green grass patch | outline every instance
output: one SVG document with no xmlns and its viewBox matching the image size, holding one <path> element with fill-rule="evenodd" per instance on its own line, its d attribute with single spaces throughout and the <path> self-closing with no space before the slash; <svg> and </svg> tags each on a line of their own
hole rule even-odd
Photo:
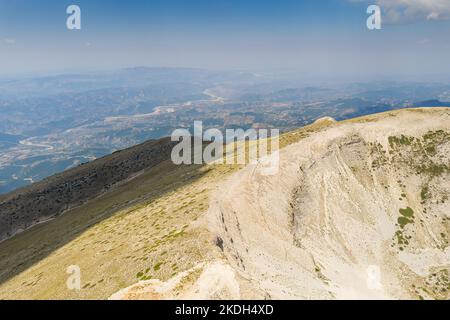
<svg viewBox="0 0 450 320">
<path fill-rule="evenodd" d="M 163 265 L 163 262 L 160 262 L 158 263 L 153 267 L 154 271 L 159 271 L 160 270 L 162 265 Z"/>
<path fill-rule="evenodd" d="M 409 218 L 413 218 L 414 214 L 414 212 L 412 208 L 408 207 L 405 209 L 399 209 L 400 214 L 404 217 Z"/>
</svg>

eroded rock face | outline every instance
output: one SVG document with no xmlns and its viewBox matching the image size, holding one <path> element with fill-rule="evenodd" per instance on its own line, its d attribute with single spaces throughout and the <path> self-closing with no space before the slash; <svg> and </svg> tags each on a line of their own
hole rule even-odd
<svg viewBox="0 0 450 320">
<path fill-rule="evenodd" d="M 143 170 L 150 168 L 165 160 L 170 159 L 171 150 L 174 144 L 168 139 L 152 141 L 121 151 L 46 179 L 40 182 L 13 192 L 0 198 L 0 241 L 4 240 L 39 223 L 55 217 L 67 210 L 80 205 L 98 196 L 116 185 L 129 179 Z"/>
<path fill-rule="evenodd" d="M 279 174 L 272 176 L 263 176 L 256 166 L 250 166 L 238 173 L 223 186 L 228 192 L 218 194 L 211 205 L 211 228 L 223 241 L 224 252 L 233 268 L 251 280 L 252 284 L 272 298 L 337 298 L 448 299 L 450 295 L 449 269 L 450 265 L 450 202 L 450 126 L 448 109 L 436 109 L 432 111 L 418 110 L 371 116 L 363 121 L 338 123 L 282 150 Z"/>
<path fill-rule="evenodd" d="M 236 277 L 235 271 L 228 265 L 220 260 L 209 264 L 201 263 L 192 269 L 178 274 L 174 277 L 165 282 L 158 280 L 152 280 L 142 281 L 134 285 L 120 291 L 111 296 L 109 300 L 153 300 L 176 299 L 225 299 L 227 300 L 240 298 L 240 287 Z"/>
</svg>

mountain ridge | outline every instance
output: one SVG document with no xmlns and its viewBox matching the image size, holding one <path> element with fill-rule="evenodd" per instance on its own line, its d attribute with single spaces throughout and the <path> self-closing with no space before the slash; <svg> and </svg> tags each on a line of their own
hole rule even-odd
<svg viewBox="0 0 450 320">
<path fill-rule="evenodd" d="M 384 136 L 383 148 L 412 148 L 404 138 L 418 126 L 448 131 L 449 108 L 429 108 L 392 111 L 339 122 L 327 119 L 282 135 L 280 140 L 281 158 L 280 176 L 262 178 L 252 167 L 223 165 L 199 166 L 174 166 L 168 159 L 115 189 L 68 212 L 0 243 L 0 298 L 13 298 L 112 299 L 216 298 L 220 299 L 249 298 L 297 298 L 313 297 L 345 299 L 356 293 L 363 297 L 380 296 L 361 286 L 349 291 L 352 282 L 365 285 L 366 268 L 356 272 L 350 267 L 342 275 L 358 275 L 358 282 L 334 275 L 329 261 L 316 251 L 328 251 L 327 242 L 307 240 L 302 229 L 294 229 L 307 217 L 312 228 L 318 225 L 320 235 L 322 226 L 332 226 L 332 214 L 314 221 L 318 197 L 298 189 L 299 199 L 291 202 L 292 186 L 303 180 L 312 192 L 323 183 L 313 183 L 313 178 L 328 172 L 330 176 L 324 190 L 331 194 L 341 182 L 339 172 L 362 177 L 354 186 L 368 183 L 357 154 L 364 150 L 375 152 L 369 157 L 371 170 L 383 171 L 383 153 L 377 144 L 363 144 L 352 134 L 361 132 L 368 138 L 375 131 L 366 129 L 391 121 L 387 128 L 394 134 Z M 394 180 L 395 197 L 388 201 L 399 202 L 381 222 L 389 222 L 387 242 L 399 252 L 413 227 L 421 221 L 418 209 L 422 190 L 405 190 L 406 201 L 399 191 L 402 187 Z M 407 279 L 408 289 L 396 295 L 389 292 L 392 298 L 446 298 L 445 269 L 435 270 L 440 279 L 428 279 L 428 273 L 420 273 L 420 264 L 408 266 L 420 277 Z M 82 273 L 82 288 L 79 292 L 65 288 L 66 267 L 78 264 Z M 448 229 L 433 232 L 433 239 L 426 238 L 426 245 L 440 243 L 445 249 L 432 249 L 442 252 L 435 257 L 426 253 L 424 259 L 432 262 L 440 256 L 445 268 L 448 249 L 439 233 L 448 237 Z M 434 209 L 434 197 L 445 191 L 431 183 L 428 190 L 424 192 L 432 221 L 434 213 L 442 215 Z M 317 153 L 318 158 L 301 166 L 299 143 L 308 146 L 308 152 Z M 339 152 L 340 140 L 328 145 L 344 126 L 350 134 L 341 145 L 351 149 Z M 403 217 L 400 208 L 406 217 L 404 232 L 397 236 L 397 219 Z M 448 228 L 446 219 L 429 225 L 433 228 Z M 436 167 L 428 166 L 422 169 L 427 175 L 441 172 Z M 306 172 L 311 172 L 311 180 L 299 177 L 301 167 Z M 342 271 L 347 262 L 336 260 L 336 271 Z M 437 148 L 436 161 L 445 156 L 445 149 Z M 408 205 L 414 210 L 414 223 L 410 223 Z M 407 254 L 417 245 L 410 243 L 401 254 Z M 312 213 L 307 215 L 291 214 L 289 210 Z M 443 136 L 425 136 L 429 139 L 448 139 Z M 273 208 L 276 215 L 267 215 L 267 208 Z M 289 268 L 299 271 L 293 279 Z M 354 163 L 355 174 L 349 164 L 350 158 Z M 364 199 L 360 204 L 374 205 Z M 408 258 L 399 265 L 405 268 Z M 348 235 L 365 233 L 348 231 Z M 310 199 L 305 207 L 301 200 Z M 309 248 L 303 252 L 302 243 Z M 327 170 L 320 169 L 327 162 Z M 357 196 L 365 192 L 351 192 Z M 353 211 L 340 208 L 343 213 Z M 358 251 L 353 244 L 348 248 Z"/>
<path fill-rule="evenodd" d="M 5 195 L 0 196 L 0 242 L 35 225 L 51 219 L 104 193 L 111 188 L 133 177 L 143 170 L 154 166 L 169 158 L 171 150 L 174 145 L 168 138 L 157 140 L 151 140 L 144 143 L 115 153 L 52 176 L 41 181 L 14 191 Z"/>
</svg>

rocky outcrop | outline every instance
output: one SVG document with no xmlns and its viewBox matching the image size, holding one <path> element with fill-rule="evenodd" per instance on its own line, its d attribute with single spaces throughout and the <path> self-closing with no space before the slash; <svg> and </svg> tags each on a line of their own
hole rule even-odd
<svg viewBox="0 0 450 320">
<path fill-rule="evenodd" d="M 211 230 L 221 241 L 221 247 L 230 264 L 236 271 L 251 282 L 256 290 L 262 290 L 269 298 L 277 299 L 448 299 L 450 295 L 449 271 L 450 267 L 450 158 L 450 140 L 449 109 L 442 108 L 431 110 L 419 109 L 380 114 L 335 124 L 281 150 L 279 173 L 271 176 L 264 175 L 257 165 L 251 165 L 239 172 L 221 187 L 214 200 L 210 209 Z"/>
</svg>

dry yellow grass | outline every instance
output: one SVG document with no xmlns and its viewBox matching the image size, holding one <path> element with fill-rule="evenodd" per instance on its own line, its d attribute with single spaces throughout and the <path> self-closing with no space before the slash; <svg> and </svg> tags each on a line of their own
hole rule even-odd
<svg viewBox="0 0 450 320">
<path fill-rule="evenodd" d="M 0 299 L 104 299 L 116 292 L 141 280 L 155 279 L 166 280 L 178 273 L 192 268 L 201 262 L 211 261 L 222 254 L 213 241 L 214 236 L 203 225 L 195 223 L 208 209 L 211 194 L 220 182 L 242 166 L 219 165 L 203 166 L 176 166 L 166 161 L 129 182 L 96 199 L 53 220 L 34 227 L 11 239 L 0 244 Z M 280 147 L 285 147 L 329 126 L 335 125 L 330 121 L 322 121 L 281 136 Z M 67 277 L 66 268 L 71 265 L 78 265 L 81 270 L 82 289 L 78 291 L 68 290 L 66 284 Z M 363 118 L 355 121 L 371 121 Z"/>
</svg>

